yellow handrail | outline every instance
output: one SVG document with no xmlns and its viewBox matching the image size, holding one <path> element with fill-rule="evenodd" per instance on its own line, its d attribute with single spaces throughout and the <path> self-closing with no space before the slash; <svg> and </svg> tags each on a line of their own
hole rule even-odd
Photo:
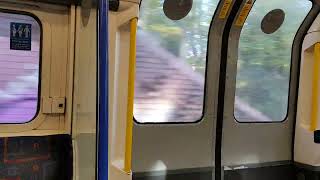
<svg viewBox="0 0 320 180">
<path fill-rule="evenodd" d="M 317 130 L 318 109 L 318 98 L 319 92 L 318 94 L 319 89 L 318 85 L 319 79 L 320 53 L 320 43 L 316 43 L 314 49 L 314 58 L 313 73 L 313 77 L 312 98 L 311 117 L 311 123 L 310 130 L 313 131 Z"/>
<path fill-rule="evenodd" d="M 132 141 L 133 121 L 133 113 L 134 93 L 135 69 L 136 63 L 136 43 L 137 23 L 138 20 L 139 19 L 135 18 L 130 21 L 130 44 L 129 65 L 129 70 L 128 87 L 128 91 L 127 112 L 126 133 L 125 155 L 124 170 L 127 174 L 131 173 L 132 150 Z"/>
</svg>

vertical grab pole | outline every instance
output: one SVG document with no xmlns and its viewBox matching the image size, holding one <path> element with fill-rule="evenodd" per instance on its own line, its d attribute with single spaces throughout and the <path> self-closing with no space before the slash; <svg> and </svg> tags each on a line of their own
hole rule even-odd
<svg viewBox="0 0 320 180">
<path fill-rule="evenodd" d="M 132 150 L 132 139 L 133 119 L 133 113 L 134 93 L 135 69 L 136 63 L 136 43 L 137 23 L 138 20 L 139 19 L 135 18 L 130 21 L 130 42 L 129 63 L 129 70 L 128 87 L 128 91 L 127 112 L 126 133 L 125 155 L 125 158 L 124 171 L 128 174 L 132 173 L 131 172 Z"/>
<path fill-rule="evenodd" d="M 98 103 L 99 106 L 98 111 L 98 136 L 97 134 L 98 140 L 97 139 L 98 147 L 98 167 L 97 172 L 98 180 L 108 180 L 108 120 L 108 0 L 99 0 L 99 13 L 98 36 L 98 52 L 99 56 L 98 67 L 98 75 L 99 73 L 98 80 L 99 84 L 98 93 L 98 98 L 99 96 Z"/>
<path fill-rule="evenodd" d="M 314 56 L 313 75 L 313 79 L 312 96 L 312 100 L 311 119 L 311 123 L 310 130 L 313 132 L 317 130 L 318 109 L 318 98 L 319 92 L 318 94 L 319 88 L 319 84 L 318 86 L 319 81 L 320 55 L 320 43 L 316 43 L 314 47 Z"/>
</svg>

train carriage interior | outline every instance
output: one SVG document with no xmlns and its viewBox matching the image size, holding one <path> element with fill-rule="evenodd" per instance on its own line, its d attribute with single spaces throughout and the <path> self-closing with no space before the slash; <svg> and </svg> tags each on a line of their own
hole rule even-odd
<svg viewBox="0 0 320 180">
<path fill-rule="evenodd" d="M 320 0 L 98 0 L 0 0 L 0 180 L 320 180 Z"/>
</svg>

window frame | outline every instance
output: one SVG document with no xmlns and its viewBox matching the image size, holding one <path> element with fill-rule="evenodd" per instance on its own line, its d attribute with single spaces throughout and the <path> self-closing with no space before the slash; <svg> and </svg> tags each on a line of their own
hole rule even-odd
<svg viewBox="0 0 320 180">
<path fill-rule="evenodd" d="M 35 115 L 30 120 L 20 123 L 0 123 L 0 126 L 5 125 L 22 125 L 29 124 L 36 119 L 39 115 L 41 107 L 41 93 L 42 77 L 41 79 L 42 71 L 42 61 L 43 43 L 43 25 L 41 21 L 38 16 L 37 16 L 33 13 L 25 11 L 16 10 L 14 9 L 10 9 L 0 8 L 0 12 L 3 13 L 18 15 L 21 15 L 28 16 L 35 20 L 35 22 L 39 25 L 40 31 L 39 53 L 39 61 L 38 65 L 39 69 L 38 78 L 37 105 L 37 107 Z"/>
<path fill-rule="evenodd" d="M 258 120 L 252 121 L 247 120 L 243 121 L 240 121 L 236 118 L 235 113 L 235 108 L 236 86 L 236 80 L 234 88 L 235 86 L 233 97 L 233 116 L 232 114 L 234 121 L 238 124 L 282 124 L 286 123 L 289 119 L 290 108 L 292 101 L 296 101 L 295 102 L 296 105 L 298 100 L 298 93 L 296 98 L 294 97 L 290 98 L 293 90 L 291 89 L 296 88 L 297 93 L 299 88 L 300 69 L 302 52 L 301 51 L 303 44 L 303 40 L 306 36 L 308 32 L 304 33 L 303 37 L 301 42 L 297 42 L 297 38 L 299 33 L 302 29 L 305 22 L 309 16 L 313 9 L 315 5 L 314 1 L 309 1 L 311 2 L 311 6 L 308 12 L 303 20 L 299 26 L 294 36 L 291 47 L 290 60 L 290 69 L 288 86 L 287 101 L 286 115 L 283 120 L 279 121 L 256 121 Z M 296 44 L 298 43 L 300 51 L 298 52 L 299 54 L 297 57 L 298 68 L 297 73 L 298 73 L 297 80 L 293 79 L 293 74 L 295 69 L 293 67 L 294 47 L 298 45 Z M 239 39 L 237 42 L 238 51 L 237 54 L 237 59 L 236 63 L 238 66 L 239 55 L 239 51 L 240 37 L 244 26 L 241 26 L 240 34 Z M 249 16 L 252 11 L 257 0 L 254 0 L 252 7 L 249 12 L 248 16 L 246 17 L 244 22 L 246 23 Z M 238 19 L 240 11 L 243 9 L 241 7 L 237 16 L 234 21 L 232 26 L 235 26 L 236 20 Z M 298 81 L 297 83 L 297 87 L 293 87 L 292 85 L 292 81 Z M 235 77 L 237 80 L 238 68 L 236 68 L 236 72 L 234 73 Z"/>
</svg>

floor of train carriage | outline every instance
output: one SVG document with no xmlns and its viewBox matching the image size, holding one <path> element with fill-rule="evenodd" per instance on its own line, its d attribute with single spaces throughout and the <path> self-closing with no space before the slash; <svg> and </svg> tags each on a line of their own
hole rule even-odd
<svg viewBox="0 0 320 180">
<path fill-rule="evenodd" d="M 72 176 L 72 145 L 70 136 L 66 135 L 54 135 L 56 136 L 34 137 L 18 137 L 0 138 L 0 180 L 70 180 Z"/>
<path fill-rule="evenodd" d="M 320 173 L 315 171 L 309 170 L 296 166 L 293 164 L 287 164 L 285 165 L 271 166 L 252 168 L 233 170 L 225 170 L 223 173 L 223 180 L 318 180 L 320 176 Z M 176 170 L 172 170 L 160 172 L 146 172 L 140 173 L 142 172 L 133 173 L 133 180 L 214 180 L 214 168 L 211 168 L 196 168 Z"/>
</svg>

